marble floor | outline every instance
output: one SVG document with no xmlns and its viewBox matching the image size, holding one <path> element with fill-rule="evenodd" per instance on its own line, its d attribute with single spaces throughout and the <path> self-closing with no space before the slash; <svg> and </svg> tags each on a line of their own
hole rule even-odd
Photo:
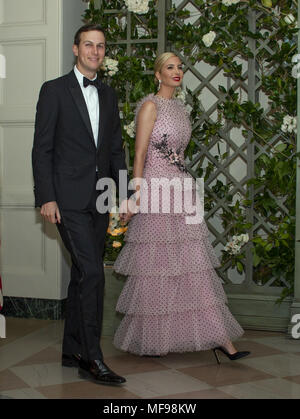
<svg viewBox="0 0 300 419">
<path fill-rule="evenodd" d="M 121 388 L 97 385 L 80 379 L 76 369 L 61 367 L 61 343 L 63 327 L 63 321 L 53 321 L 7 318 L 7 339 L 0 339 L 0 398 L 29 399 L 181 399 L 300 399 L 300 341 L 290 339 L 287 334 L 255 331 L 246 331 L 245 335 L 235 343 L 238 350 L 251 350 L 251 355 L 243 360 L 233 362 L 221 355 L 221 365 L 217 364 L 212 351 L 180 354 L 170 354 L 161 358 L 142 358 L 121 352 L 114 348 L 111 337 L 103 337 L 102 346 L 106 363 L 116 372 L 126 377 L 127 383 Z"/>
</svg>

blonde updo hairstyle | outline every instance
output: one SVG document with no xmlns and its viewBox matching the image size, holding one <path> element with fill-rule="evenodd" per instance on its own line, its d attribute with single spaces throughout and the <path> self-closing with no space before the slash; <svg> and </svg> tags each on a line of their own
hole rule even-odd
<svg viewBox="0 0 300 419">
<path fill-rule="evenodd" d="M 167 52 L 160 54 L 156 59 L 154 65 L 155 81 L 158 85 L 158 78 L 157 80 L 156 73 L 158 72 L 160 73 L 164 64 L 171 58 L 173 57 L 177 57 L 177 55 L 171 52 Z"/>
</svg>

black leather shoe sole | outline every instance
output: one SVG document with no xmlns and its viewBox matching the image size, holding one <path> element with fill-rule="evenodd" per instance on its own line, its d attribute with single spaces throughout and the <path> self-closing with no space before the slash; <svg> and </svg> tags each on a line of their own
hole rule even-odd
<svg viewBox="0 0 300 419">
<path fill-rule="evenodd" d="M 79 358 L 78 360 L 74 357 L 63 357 L 62 360 L 62 366 L 67 367 L 79 367 Z"/>
<path fill-rule="evenodd" d="M 78 362 L 74 360 L 75 361 L 69 360 L 62 360 L 62 366 L 67 367 L 78 367 L 79 363 Z"/>
<path fill-rule="evenodd" d="M 120 386 L 126 382 L 125 378 L 123 382 L 121 382 L 113 381 L 105 379 L 105 377 L 104 376 L 102 381 L 101 377 L 96 378 L 93 374 L 83 369 L 79 368 L 78 373 L 79 377 L 83 379 L 86 379 L 94 383 L 103 385 L 114 386 Z"/>
</svg>

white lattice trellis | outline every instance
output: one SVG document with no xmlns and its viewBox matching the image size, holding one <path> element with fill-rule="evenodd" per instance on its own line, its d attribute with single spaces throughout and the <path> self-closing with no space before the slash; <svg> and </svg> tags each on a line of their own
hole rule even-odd
<svg viewBox="0 0 300 419">
<path fill-rule="evenodd" d="M 231 56 L 237 63 L 242 65 L 242 80 L 235 80 L 225 75 L 223 67 L 215 67 L 203 62 L 195 64 L 172 44 L 168 42 L 166 31 L 167 24 L 166 20 L 167 12 L 171 7 L 175 7 L 177 12 L 189 9 L 191 15 L 188 21 L 195 27 L 199 24 L 200 9 L 194 0 L 157 0 L 157 10 L 158 30 L 154 37 L 146 36 L 144 40 L 133 37 L 132 14 L 121 11 L 126 18 L 127 37 L 115 42 L 126 48 L 126 54 L 131 57 L 135 52 L 135 45 L 143 43 L 152 43 L 159 53 L 168 50 L 174 51 L 185 64 L 185 84 L 202 102 L 202 113 L 197 125 L 207 121 L 217 122 L 218 114 L 218 105 L 224 101 L 224 94 L 218 89 L 219 84 L 238 93 L 241 102 L 249 100 L 254 103 L 259 102 L 264 108 L 264 119 L 266 124 L 273 123 L 267 98 L 262 90 L 261 71 L 259 64 L 263 66 L 266 75 L 271 75 L 277 67 L 265 68 L 266 58 L 272 57 L 273 51 L 268 39 L 249 39 L 248 48 L 253 52 L 253 58 L 246 59 L 241 57 L 238 52 L 231 52 Z M 231 123 L 227 123 L 210 142 L 209 146 L 204 147 L 201 138 L 195 140 L 196 148 L 188 169 L 196 176 L 198 165 L 204 168 L 211 164 L 213 169 L 205 183 L 205 189 L 213 200 L 213 204 L 206 214 L 206 221 L 212 236 L 212 243 L 219 255 L 225 244 L 228 231 L 223 228 L 218 217 L 222 211 L 228 209 L 228 203 L 214 193 L 213 187 L 219 179 L 229 186 L 233 201 L 246 198 L 247 187 L 249 194 L 248 199 L 252 200 L 261 192 L 246 184 L 247 180 L 255 176 L 255 166 L 257 159 L 266 153 L 271 144 L 275 146 L 281 142 L 283 133 L 278 133 L 268 140 L 268 145 L 250 141 L 251 133 L 245 138 L 242 130 L 248 130 L 247 124 L 238 128 Z M 227 264 L 219 272 L 225 284 L 232 310 L 244 326 L 262 329 L 285 330 L 289 322 L 290 298 L 286 300 L 279 308 L 274 303 L 281 292 L 284 281 L 274 284 L 274 278 L 271 278 L 262 286 L 253 281 L 254 272 L 251 248 L 249 243 L 246 250 L 245 275 L 240 275 Z M 264 218 L 252 206 L 247 212 L 247 220 L 254 225 L 250 236 L 270 231 L 270 227 Z M 261 13 L 252 11 L 248 15 L 249 30 L 254 33 L 257 31 L 256 22 Z M 284 200 L 277 199 L 269 192 L 278 204 L 278 210 L 285 214 L 289 213 Z M 173 23 L 180 26 L 188 22 L 177 17 Z M 118 15 L 120 10 L 109 10 L 104 13 Z M 221 160 L 215 156 L 226 153 L 226 157 Z M 140 22 L 146 22 L 142 16 Z M 234 15 L 231 20 L 239 18 Z"/>
</svg>

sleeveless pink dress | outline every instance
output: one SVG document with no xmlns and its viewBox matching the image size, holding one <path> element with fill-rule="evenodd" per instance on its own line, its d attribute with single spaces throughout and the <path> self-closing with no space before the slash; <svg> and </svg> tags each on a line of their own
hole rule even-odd
<svg viewBox="0 0 300 419">
<path fill-rule="evenodd" d="M 114 271 L 128 277 L 118 301 L 116 310 L 125 314 L 114 336 L 114 345 L 119 349 L 140 355 L 164 355 L 170 352 L 182 352 L 206 350 L 223 345 L 240 337 L 244 332 L 227 307 L 227 300 L 221 281 L 214 268 L 219 267 L 220 263 L 209 240 L 209 233 L 205 221 L 197 224 L 186 224 L 186 212 L 176 213 L 175 211 L 167 213 L 162 211 L 162 200 L 160 195 L 157 213 L 142 211 L 132 217 L 125 235 L 125 244 L 114 264 Z M 192 184 L 192 193 L 195 197 L 195 181 L 184 168 L 184 151 L 190 139 L 191 127 L 188 113 L 183 103 L 176 99 L 164 99 L 152 94 L 145 97 L 137 106 L 136 116 L 143 103 L 149 100 L 155 103 L 157 111 L 157 117 L 150 140 L 145 161 L 143 176 L 149 186 L 154 178 L 154 183 L 163 178 L 170 179 L 178 178 L 183 182 L 187 178 Z M 174 187 L 174 194 L 171 194 L 171 205 L 178 201 L 181 191 L 176 192 Z M 152 187 L 145 191 L 149 198 L 147 208 L 150 208 Z"/>
</svg>

